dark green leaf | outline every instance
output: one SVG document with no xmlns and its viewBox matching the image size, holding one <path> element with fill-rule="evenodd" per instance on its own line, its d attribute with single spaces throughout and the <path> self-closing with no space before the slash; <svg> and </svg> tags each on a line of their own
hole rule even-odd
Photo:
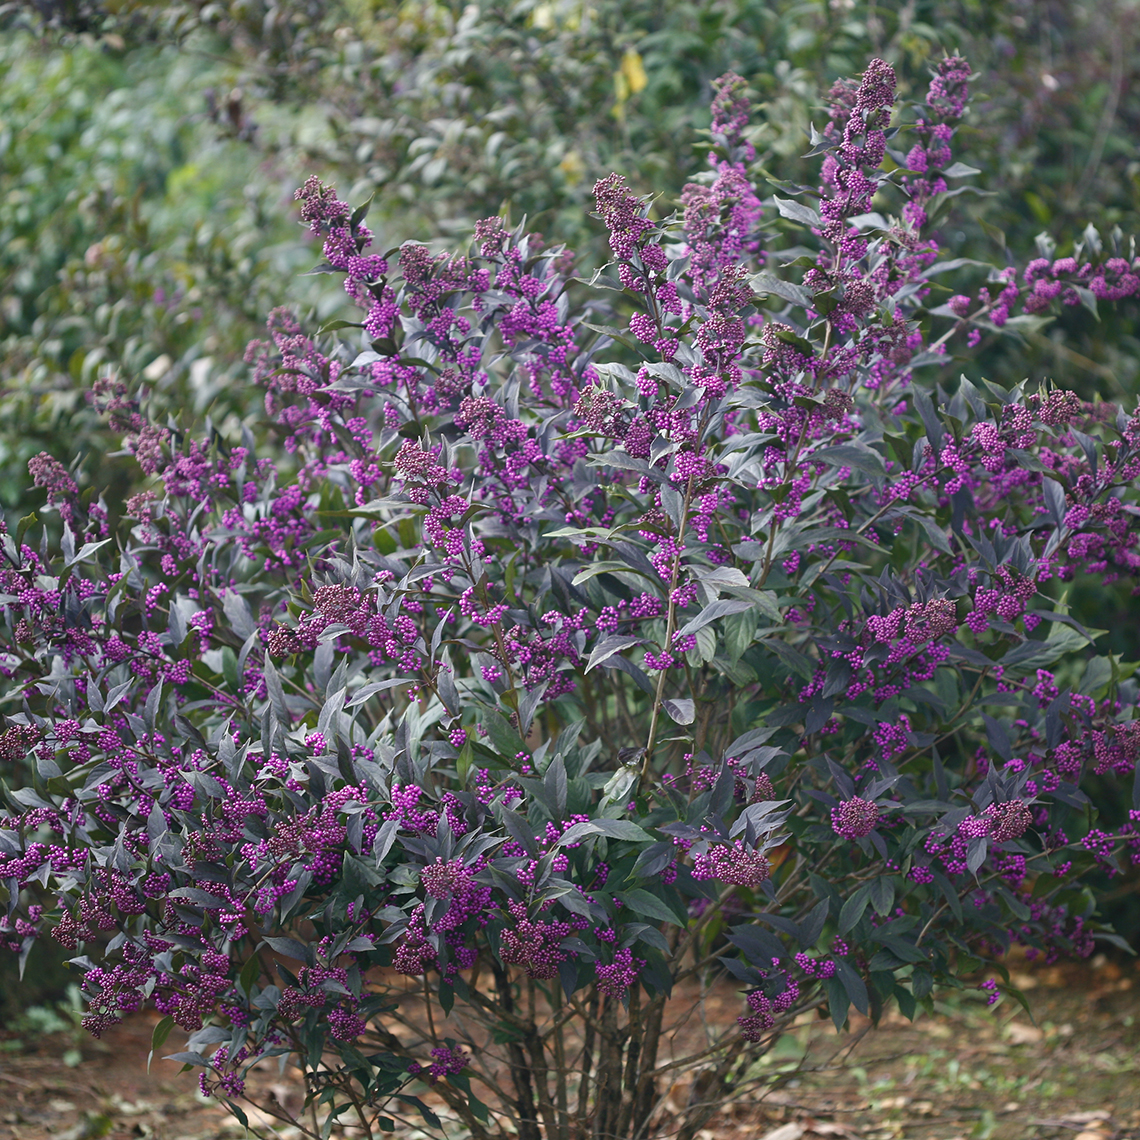
<svg viewBox="0 0 1140 1140">
<path fill-rule="evenodd" d="M 674 925 L 685 925 L 662 900 L 645 889 L 635 888 L 628 891 L 618 892 L 617 897 L 627 906 L 639 915 L 670 923 Z"/>
<path fill-rule="evenodd" d="M 814 209 L 792 201 L 774 195 L 773 200 L 781 216 L 817 229 L 822 228 L 823 224 L 821 217 Z"/>
<path fill-rule="evenodd" d="M 870 884 L 865 884 L 857 889 L 844 903 L 839 915 L 838 934 L 844 935 L 856 926 L 862 917 L 870 900 Z"/>
</svg>

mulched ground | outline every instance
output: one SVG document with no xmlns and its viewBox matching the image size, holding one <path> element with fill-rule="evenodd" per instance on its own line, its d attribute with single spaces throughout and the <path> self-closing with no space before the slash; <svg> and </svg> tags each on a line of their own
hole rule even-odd
<svg viewBox="0 0 1140 1140">
<path fill-rule="evenodd" d="M 761 1064 L 772 1079 L 768 1093 L 730 1106 L 701 1136 L 699 1140 L 812 1140 L 816 1137 L 868 1140 L 1140 1140 L 1140 967 L 1097 958 L 1091 962 L 1020 972 L 1015 979 L 1029 994 L 1036 1025 L 1011 1001 L 990 1010 L 973 991 L 912 1024 L 892 1014 L 877 1028 L 856 1021 L 849 1036 L 838 1037 L 826 1022 L 807 1016 Z M 0 1029 L 0 1140 L 127 1140 L 237 1140 L 245 1130 L 197 1094 L 194 1074 L 179 1075 L 177 1064 L 157 1060 L 145 1071 L 154 1017 L 138 1014 L 97 1042 L 67 1034 L 21 1035 Z M 300 1102 L 300 1084 L 273 1071 L 259 1075 L 258 1088 L 295 1108 Z M 703 1016 L 710 1021 L 731 1020 L 740 1009 L 739 995 L 728 987 L 708 995 Z M 688 1100 L 690 1078 L 684 1076 L 671 1088 L 665 1111 Z M 279 1131 L 279 1140 L 296 1140 L 296 1129 Z M 271 1120 L 250 1114 L 263 1132 Z M 182 1047 L 173 1035 L 161 1052 Z"/>
</svg>

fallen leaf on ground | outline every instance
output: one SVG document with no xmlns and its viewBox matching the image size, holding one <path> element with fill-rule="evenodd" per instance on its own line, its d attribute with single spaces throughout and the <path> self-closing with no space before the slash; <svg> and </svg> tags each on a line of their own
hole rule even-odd
<svg viewBox="0 0 1140 1140">
<path fill-rule="evenodd" d="M 885 1097 L 878 1101 L 878 1107 L 882 1110 L 886 1110 L 899 1109 L 907 1106 L 910 1102 L 912 1098 L 910 1096 L 900 1095 L 898 1096 Z"/>
<path fill-rule="evenodd" d="M 845 1140 L 859 1140 L 859 1134 L 844 1126 L 833 1122 L 821 1121 L 811 1121 L 807 1127 L 807 1134 L 813 1136 L 826 1136 L 841 1137 Z"/>
<path fill-rule="evenodd" d="M 805 1133 L 804 1126 L 796 1122 L 790 1122 L 774 1129 L 765 1134 L 760 1140 L 801 1140 Z"/>
<path fill-rule="evenodd" d="M 1044 1037 L 1043 1031 L 1038 1027 L 1014 1021 L 1006 1027 L 1006 1034 L 1010 1042 L 1015 1045 L 1038 1044 Z"/>
</svg>

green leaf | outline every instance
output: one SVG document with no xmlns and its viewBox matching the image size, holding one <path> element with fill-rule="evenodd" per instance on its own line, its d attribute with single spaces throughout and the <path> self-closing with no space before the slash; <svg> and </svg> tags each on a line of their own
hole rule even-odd
<svg viewBox="0 0 1140 1140">
<path fill-rule="evenodd" d="M 853 966 L 842 957 L 835 960 L 836 977 L 840 980 L 849 999 L 859 1012 L 865 1015 L 869 1012 L 869 997 L 864 980 Z"/>
<path fill-rule="evenodd" d="M 743 612 L 752 608 L 753 602 L 740 599 L 723 599 L 711 603 L 687 623 L 677 632 L 677 636 L 684 636 L 696 632 L 719 618 Z"/>
<path fill-rule="evenodd" d="M 863 915 L 870 900 L 870 884 L 864 884 L 855 891 L 844 903 L 840 913 L 838 931 L 841 936 L 845 934 L 858 924 Z"/>
<path fill-rule="evenodd" d="M 726 618 L 724 626 L 724 643 L 726 653 L 731 664 L 736 664 L 751 645 L 755 635 L 757 626 L 755 617 L 745 611 Z"/>
<path fill-rule="evenodd" d="M 253 954 L 244 965 L 239 976 L 239 985 L 248 996 L 261 973 L 261 964 L 257 955 Z"/>
<path fill-rule="evenodd" d="M 828 1007 L 837 1031 L 841 1031 L 847 1019 L 850 1002 L 846 989 L 839 977 L 833 976 L 827 980 Z"/>
<path fill-rule="evenodd" d="M 696 633 L 696 647 L 687 653 L 686 658 L 692 665 L 700 665 L 711 661 L 716 654 L 717 642 L 716 635 L 712 628 L 705 626 Z"/>
<path fill-rule="evenodd" d="M 934 983 L 933 975 L 929 971 L 916 969 L 913 974 L 911 982 L 913 994 L 916 999 L 921 1000 L 925 998 L 933 991 Z"/>
<path fill-rule="evenodd" d="M 814 668 L 811 662 L 796 650 L 782 641 L 777 639 L 762 641 L 761 645 L 772 650 L 781 660 L 783 664 L 804 679 L 810 681 L 814 675 Z"/>
<path fill-rule="evenodd" d="M 913 1021 L 917 1011 L 917 1004 L 914 995 L 902 986 L 896 986 L 893 992 L 897 1002 L 900 1012 L 905 1017 L 909 1020 Z"/>
<path fill-rule="evenodd" d="M 263 663 L 263 675 L 272 708 L 281 723 L 287 726 L 290 722 L 290 717 L 282 684 L 279 675 L 268 654 L 266 654 Z"/>
<path fill-rule="evenodd" d="M 311 962 L 313 958 L 310 947 L 294 938 L 282 936 L 266 936 L 263 941 L 273 950 L 280 955 L 303 962 Z"/>
<path fill-rule="evenodd" d="M 886 916 L 894 902 L 895 892 L 895 886 L 893 880 L 886 876 L 880 876 L 870 883 L 870 901 L 875 911 L 881 916 Z"/>
<path fill-rule="evenodd" d="M 73 566 L 88 559 L 97 551 L 113 540 L 108 538 L 94 542 L 88 542 L 70 558 L 65 561 L 65 569 Z"/>
<path fill-rule="evenodd" d="M 166 1041 L 174 1027 L 174 1020 L 172 1016 L 166 1015 L 153 1027 L 151 1047 L 147 1061 L 147 1071 L 149 1074 L 151 1062 L 155 1053 Z"/>
<path fill-rule="evenodd" d="M 757 294 L 773 294 L 803 307 L 811 306 L 812 300 L 812 293 L 804 287 L 779 279 L 768 273 L 760 273 L 752 276 L 749 280 L 749 284 Z"/>
<path fill-rule="evenodd" d="M 345 850 L 342 856 L 342 869 L 338 892 L 342 898 L 351 901 L 365 894 L 385 881 L 383 874 L 378 870 L 375 862 L 367 862 Z"/>
<path fill-rule="evenodd" d="M 835 445 L 823 448 L 811 453 L 806 457 L 810 460 L 819 460 L 835 467 L 852 467 L 874 476 L 885 477 L 886 473 L 882 456 L 864 444 L 850 443 Z"/>
<path fill-rule="evenodd" d="M 1102 656 L 1096 656 L 1089 660 L 1079 686 L 1079 692 L 1088 695 L 1097 695 L 1110 684 L 1113 678 L 1113 662 L 1110 657 Z"/>
<path fill-rule="evenodd" d="M 705 572 L 698 572 L 698 577 L 703 585 L 714 587 L 718 590 L 732 588 L 748 588 L 748 580 L 741 570 L 731 567 L 718 567 Z"/>
<path fill-rule="evenodd" d="M 916 521 L 923 531 L 929 543 L 936 549 L 943 553 L 953 556 L 953 551 L 943 528 L 939 526 L 935 520 L 920 512 L 916 512 L 911 516 Z"/>
<path fill-rule="evenodd" d="M 635 888 L 628 891 L 618 892 L 616 897 L 638 914 L 680 926 L 685 925 L 660 898 L 641 888 Z"/>
<path fill-rule="evenodd" d="M 425 1122 L 434 1128 L 441 1129 L 442 1125 L 438 1116 L 426 1106 L 420 1098 L 414 1095 L 402 1094 L 398 1094 L 396 1098 L 417 1108 Z"/>
<path fill-rule="evenodd" d="M 750 602 L 759 609 L 762 615 L 775 625 L 783 624 L 784 618 L 780 611 L 776 595 L 770 591 L 757 590 L 751 587 L 739 587 L 731 585 L 719 586 L 719 588 L 734 596 Z"/>
<path fill-rule="evenodd" d="M 1086 287 L 1075 285 L 1073 287 L 1079 299 L 1082 306 L 1091 313 L 1094 318 L 1099 321 L 1098 304 L 1096 295 L 1091 290 Z"/>
<path fill-rule="evenodd" d="M 614 655 L 644 643 L 644 639 L 638 637 L 626 635 L 608 634 L 593 649 L 585 669 L 587 673 Z"/>
<path fill-rule="evenodd" d="M 375 196 L 375 191 L 351 213 L 351 228 L 354 229 L 364 221 Z"/>
<path fill-rule="evenodd" d="M 823 224 L 821 217 L 814 209 L 792 201 L 774 195 L 773 200 L 781 216 L 814 228 L 822 228 Z"/>
<path fill-rule="evenodd" d="M 21 547 L 25 536 L 30 527 L 39 521 L 36 514 L 33 512 L 28 515 L 21 518 L 18 523 L 16 537 L 16 544 L 17 550 Z"/>
<path fill-rule="evenodd" d="M 598 833 L 614 839 L 635 842 L 644 842 L 652 840 L 652 836 L 637 824 L 630 820 L 599 818 L 590 822 L 587 826 L 595 829 Z"/>
<path fill-rule="evenodd" d="M 472 1092 L 468 1092 L 467 1097 L 467 1103 L 473 1115 L 481 1122 L 485 1124 L 489 1122 L 489 1111 L 486 1105 Z"/>
<path fill-rule="evenodd" d="M 455 995 L 455 991 L 453 987 L 446 982 L 441 980 L 438 986 L 437 993 L 440 1006 L 446 1018 L 449 1017 L 454 1005 Z"/>
<path fill-rule="evenodd" d="M 223 598 L 223 611 L 234 632 L 244 641 L 250 637 L 258 628 L 254 620 L 247 599 L 232 589 L 225 592 Z"/>
<path fill-rule="evenodd" d="M 630 348 L 636 347 L 627 329 L 606 325 L 600 325 L 582 321 L 581 326 L 608 337 Z"/>
<path fill-rule="evenodd" d="M 928 960 L 926 954 L 913 943 L 898 935 L 882 934 L 876 934 L 876 940 L 882 944 L 885 948 L 901 962 L 922 962 Z"/>
<path fill-rule="evenodd" d="M 235 693 L 240 691 L 237 656 L 231 646 L 224 646 L 221 651 L 223 671 L 223 675 L 230 690 Z"/>
<path fill-rule="evenodd" d="M 669 699 L 662 702 L 662 706 L 674 722 L 680 725 L 692 724 L 695 719 L 695 701 L 691 699 Z"/>
<path fill-rule="evenodd" d="M 601 455 L 592 455 L 586 458 L 587 465 L 593 467 L 610 467 L 623 470 L 633 471 L 655 481 L 663 483 L 665 479 L 661 472 L 657 471 L 645 460 L 633 457 L 622 451 L 612 450 Z"/>
<path fill-rule="evenodd" d="M 1002 992 L 1006 993 L 1010 996 L 1018 1003 L 1034 1025 L 1036 1025 L 1033 1011 L 1023 991 L 1017 987 L 1010 984 L 1007 984 L 1002 987 Z"/>
<path fill-rule="evenodd" d="M 787 327 L 774 325 L 775 337 L 782 342 L 789 345 L 810 358 L 815 355 L 815 349 L 812 343 Z"/>
<path fill-rule="evenodd" d="M 249 1121 L 247 1115 L 241 1107 L 229 1100 L 225 1100 L 226 1108 L 238 1121 L 248 1132 L 249 1126 Z"/>
<path fill-rule="evenodd" d="M 576 586 L 603 573 L 630 573 L 645 577 L 650 577 L 642 571 L 624 562 L 611 560 L 593 563 L 577 572 L 571 583 Z M 563 537 L 562 532 L 550 534 L 546 537 Z"/>
<path fill-rule="evenodd" d="M 483 725 L 487 731 L 488 737 L 496 752 L 503 758 L 513 762 L 518 752 L 524 748 L 523 742 L 514 729 L 502 716 L 494 713 L 484 716 Z"/>
</svg>

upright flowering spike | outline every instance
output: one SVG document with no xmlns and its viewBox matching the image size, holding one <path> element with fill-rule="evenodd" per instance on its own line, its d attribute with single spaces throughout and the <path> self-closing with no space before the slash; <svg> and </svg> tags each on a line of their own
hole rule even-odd
<svg viewBox="0 0 1140 1140">
<path fill-rule="evenodd" d="M 35 486 L 46 489 L 48 493 L 48 505 L 59 508 L 62 518 L 71 525 L 76 517 L 73 501 L 78 492 L 78 486 L 62 464 L 47 452 L 42 452 L 28 461 L 28 472 L 32 477 Z"/>
<path fill-rule="evenodd" d="M 328 227 L 343 226 L 349 215 L 350 211 L 348 204 L 338 199 L 334 187 L 325 184 L 314 174 L 294 193 L 294 199 L 302 203 L 301 212 L 301 219 L 308 224 L 313 234 L 318 234 Z"/>
<path fill-rule="evenodd" d="M 611 249 L 619 259 L 628 260 L 633 257 L 643 236 L 654 228 L 653 222 L 645 216 L 644 207 L 639 199 L 630 192 L 623 176 L 613 173 L 596 183 L 594 189 L 597 210 L 609 232 Z"/>
<path fill-rule="evenodd" d="M 926 207 L 933 195 L 946 192 L 948 187 L 942 172 L 950 166 L 952 157 L 950 145 L 956 124 L 965 112 L 968 95 L 969 64 L 959 57 L 948 57 L 938 63 L 925 101 L 930 111 L 915 124 L 915 133 L 919 140 L 907 154 L 907 167 L 913 173 L 903 179 L 910 197 L 903 211 L 904 218 L 917 231 L 927 223 Z M 959 310 L 962 306 L 961 300 L 956 299 Z"/>
<path fill-rule="evenodd" d="M 750 103 L 747 93 L 747 83 L 740 75 L 730 71 L 713 81 L 714 96 L 711 106 L 711 130 L 714 136 L 720 136 L 731 150 L 746 148 L 745 161 L 751 161 L 755 156 L 755 149 L 742 136 L 750 117 Z"/>
<path fill-rule="evenodd" d="M 705 295 L 712 292 L 723 271 L 735 270 L 746 253 L 755 253 L 759 246 L 754 235 L 761 212 L 760 202 L 745 172 L 745 164 L 755 159 L 755 149 L 741 134 L 749 121 L 749 106 L 744 79 L 730 71 L 713 83 L 715 94 L 712 106 L 712 134 L 728 149 L 728 157 L 722 160 L 713 155 L 712 160 L 718 174 L 711 187 L 693 183 L 686 185 L 682 195 L 685 234 L 692 278 Z"/>
</svg>

